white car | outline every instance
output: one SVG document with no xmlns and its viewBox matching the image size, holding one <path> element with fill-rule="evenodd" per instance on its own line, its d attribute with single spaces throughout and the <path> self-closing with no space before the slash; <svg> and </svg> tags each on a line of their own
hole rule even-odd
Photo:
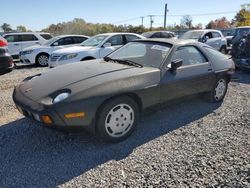
<svg viewBox="0 0 250 188">
<path fill-rule="evenodd" d="M 23 32 L 19 33 L 8 33 L 3 35 L 3 36 L 8 42 L 8 48 L 9 52 L 12 56 L 14 59 L 18 59 L 18 56 L 20 52 L 21 51 L 25 48 L 36 45 L 42 45 L 52 38 L 52 36 L 48 33 L 27 32 L 26 32 Z"/>
<path fill-rule="evenodd" d="M 73 46 L 81 43 L 90 37 L 82 35 L 62 35 L 53 38 L 48 41 L 43 45 L 33 46 L 23 49 L 24 50 L 20 52 L 19 57 L 20 61 L 27 64 L 36 64 L 42 66 L 47 66 L 50 54 L 54 51 L 60 49 Z"/>
<path fill-rule="evenodd" d="M 137 34 L 131 33 L 107 33 L 105 34 L 100 34 L 92 37 L 81 43 L 81 45 L 73 47 L 57 50 L 52 53 L 50 57 L 49 63 L 49 67 L 55 67 L 61 65 L 82 61 L 102 58 L 117 49 L 129 42 L 137 39 L 141 39 L 145 37 L 142 36 Z"/>
</svg>

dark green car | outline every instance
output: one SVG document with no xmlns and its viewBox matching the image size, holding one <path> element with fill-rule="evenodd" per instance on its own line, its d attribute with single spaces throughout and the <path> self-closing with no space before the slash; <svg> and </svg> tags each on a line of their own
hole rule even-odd
<svg viewBox="0 0 250 188">
<path fill-rule="evenodd" d="M 199 93 L 206 93 L 210 101 L 215 102 L 222 101 L 226 93 L 228 84 L 235 67 L 232 60 L 207 45 L 190 40 L 147 39 L 131 42 L 107 56 L 103 59 L 93 60 L 66 65 L 55 68 L 41 74 L 26 78 L 20 85 L 15 88 L 13 95 L 13 99 L 20 112 L 26 116 L 44 123 L 48 126 L 62 126 L 66 127 L 81 126 L 93 131 L 101 138 L 107 141 L 121 141 L 130 135 L 134 129 L 138 120 L 140 113 L 147 109 L 169 101 L 178 98 Z"/>
</svg>

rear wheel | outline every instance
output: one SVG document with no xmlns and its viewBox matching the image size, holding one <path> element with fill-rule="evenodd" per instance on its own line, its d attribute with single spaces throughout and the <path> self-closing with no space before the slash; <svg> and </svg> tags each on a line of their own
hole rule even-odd
<svg viewBox="0 0 250 188">
<path fill-rule="evenodd" d="M 226 94 L 228 86 L 228 79 L 224 77 L 220 77 L 218 78 L 217 78 L 214 84 L 212 89 L 209 93 L 208 95 L 210 102 L 219 102 L 223 100 Z"/>
<path fill-rule="evenodd" d="M 36 58 L 36 64 L 43 67 L 48 65 L 49 57 L 49 55 L 44 53 L 43 54 L 39 54 Z"/>
<path fill-rule="evenodd" d="M 99 116 L 97 120 L 97 128 L 98 134 L 100 138 L 106 141 L 113 142 L 118 142 L 123 140 L 127 138 L 133 131 L 137 123 L 138 118 L 139 114 L 138 106 L 134 100 L 128 97 L 120 97 L 109 101 L 109 102 L 104 105 L 100 111 Z"/>
</svg>

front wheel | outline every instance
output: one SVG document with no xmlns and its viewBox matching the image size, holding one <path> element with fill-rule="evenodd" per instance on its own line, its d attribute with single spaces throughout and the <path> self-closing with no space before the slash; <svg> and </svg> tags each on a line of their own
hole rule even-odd
<svg viewBox="0 0 250 188">
<path fill-rule="evenodd" d="M 208 95 L 210 102 L 219 102 L 223 100 L 226 94 L 228 86 L 228 79 L 227 79 L 224 77 L 219 77 L 215 82 L 213 86 L 211 91 L 210 91 Z"/>
<path fill-rule="evenodd" d="M 101 110 L 100 111 L 99 116 L 97 120 L 97 128 L 98 134 L 100 138 L 106 141 L 113 142 L 118 142 L 123 140 L 127 138 L 133 131 L 137 123 L 138 118 L 139 114 L 138 106 L 134 100 L 128 97 L 119 97 L 121 98 L 116 98 L 111 100 L 103 106 Z"/>
<path fill-rule="evenodd" d="M 36 64 L 43 67 L 48 65 L 49 57 L 49 55 L 47 54 L 41 54 L 37 56 L 36 60 Z"/>
</svg>

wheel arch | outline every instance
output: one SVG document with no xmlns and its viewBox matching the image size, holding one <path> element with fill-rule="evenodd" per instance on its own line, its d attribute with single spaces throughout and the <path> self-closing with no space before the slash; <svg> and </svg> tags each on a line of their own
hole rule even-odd
<svg viewBox="0 0 250 188">
<path fill-rule="evenodd" d="M 138 106 L 139 112 L 141 113 L 143 109 L 143 104 L 141 98 L 135 93 L 130 92 L 128 93 L 124 93 L 116 95 L 111 96 L 107 98 L 100 104 L 95 113 L 95 123 L 98 117 L 98 113 L 99 115 L 101 111 L 106 104 L 110 101 L 115 99 L 116 98 L 124 97 L 128 97 L 133 100 L 134 100 L 134 101 Z M 96 123 L 94 127 L 94 132 L 96 132 L 97 126 L 96 128 Z"/>
<path fill-rule="evenodd" d="M 96 59 L 95 57 L 91 56 L 87 56 L 83 58 L 82 57 L 81 61 L 91 60 Z"/>
<path fill-rule="evenodd" d="M 47 55 L 49 57 L 51 56 L 46 52 L 41 52 L 37 54 L 35 60 L 37 64 L 38 57 L 41 55 Z"/>
</svg>

